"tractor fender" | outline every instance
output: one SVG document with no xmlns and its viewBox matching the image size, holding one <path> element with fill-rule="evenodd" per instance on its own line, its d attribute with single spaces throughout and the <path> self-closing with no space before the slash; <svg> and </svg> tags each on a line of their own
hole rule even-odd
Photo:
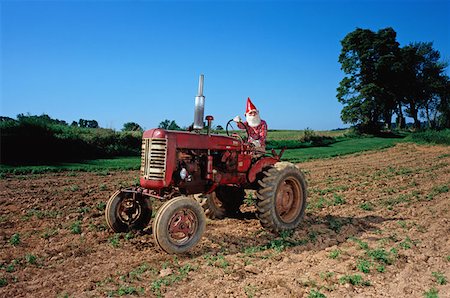
<svg viewBox="0 0 450 298">
<path fill-rule="evenodd" d="M 248 172 L 248 182 L 253 183 L 256 179 L 257 174 L 261 172 L 264 168 L 268 166 L 273 165 L 278 162 L 280 160 L 273 157 L 264 157 L 256 162 L 250 169 Z"/>
</svg>

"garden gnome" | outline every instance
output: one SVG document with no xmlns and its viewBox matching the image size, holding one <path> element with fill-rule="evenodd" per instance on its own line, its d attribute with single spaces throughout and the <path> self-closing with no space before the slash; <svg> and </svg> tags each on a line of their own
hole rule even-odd
<svg viewBox="0 0 450 298">
<path fill-rule="evenodd" d="M 260 114 L 250 99 L 249 97 L 247 100 L 245 116 L 247 120 L 243 123 L 239 115 L 232 120 L 235 121 L 240 129 L 246 129 L 248 134 L 249 140 L 248 138 L 249 143 L 253 144 L 258 151 L 265 151 L 265 142 L 267 134 L 267 123 L 260 118 Z"/>
</svg>

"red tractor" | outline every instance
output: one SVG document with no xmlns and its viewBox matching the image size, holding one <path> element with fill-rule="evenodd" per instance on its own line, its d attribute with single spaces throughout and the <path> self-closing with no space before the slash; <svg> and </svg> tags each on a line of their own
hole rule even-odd
<svg viewBox="0 0 450 298">
<path fill-rule="evenodd" d="M 297 228 L 305 212 L 307 193 L 307 185 L 303 173 L 293 164 L 280 161 L 282 151 L 278 156 L 272 149 L 272 156 L 262 154 L 243 138 L 229 131 L 231 119 L 226 126 L 227 136 L 209 133 L 213 116 L 207 116 L 208 127 L 206 133 L 199 133 L 203 126 L 204 99 L 202 74 L 199 85 L 199 94 L 195 100 L 195 110 L 193 131 L 172 131 L 157 128 L 145 131 L 143 135 L 140 180 L 140 187 L 132 187 L 116 191 L 110 198 L 106 207 L 106 220 L 110 228 L 115 232 L 126 232 L 133 229 L 145 229 L 152 219 L 152 203 L 156 200 L 163 202 L 153 219 L 153 231 L 154 238 L 159 247 L 168 253 L 182 253 L 190 249 L 199 242 L 205 229 L 206 219 L 205 213 L 212 218 L 236 213 L 245 198 L 245 190 L 255 190 L 257 198 L 257 215 L 263 227 L 275 232 Z"/>
</svg>

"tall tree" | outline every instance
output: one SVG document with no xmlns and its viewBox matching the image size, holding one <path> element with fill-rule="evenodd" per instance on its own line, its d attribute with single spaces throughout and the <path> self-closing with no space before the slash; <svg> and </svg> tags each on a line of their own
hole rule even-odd
<svg viewBox="0 0 450 298">
<path fill-rule="evenodd" d="M 440 61 L 440 52 L 434 49 L 432 42 L 416 42 L 402 48 L 402 61 L 404 69 L 403 76 L 404 83 L 403 85 L 405 98 L 403 99 L 407 105 L 407 112 L 414 120 L 414 127 L 417 129 L 421 128 L 419 116 L 423 116 L 427 121 L 429 127 L 435 126 L 439 110 L 446 114 L 446 107 L 441 104 L 446 102 L 446 94 L 445 90 L 448 83 L 448 78 L 444 73 L 448 64 Z"/>
<path fill-rule="evenodd" d="M 400 61 L 398 61 L 399 45 L 396 39 L 396 32 L 391 28 L 380 29 L 377 33 L 367 29 L 358 29 L 346 35 L 341 42 L 342 48 L 339 60 L 342 69 L 346 75 L 341 82 L 337 90 L 337 99 L 344 105 L 341 115 L 341 119 L 346 123 L 358 124 L 363 130 L 373 132 L 379 130 L 379 121 L 384 120 L 385 124 L 390 127 L 393 112 L 397 105 L 397 100 L 395 80 L 399 73 L 399 65 Z"/>
</svg>

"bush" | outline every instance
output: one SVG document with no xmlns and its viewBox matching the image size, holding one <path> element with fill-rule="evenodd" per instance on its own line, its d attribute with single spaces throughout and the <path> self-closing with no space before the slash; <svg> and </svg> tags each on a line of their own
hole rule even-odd
<svg viewBox="0 0 450 298">
<path fill-rule="evenodd" d="M 87 159 L 107 158 L 115 156 L 122 156 L 139 155 L 141 147 L 142 137 L 142 132 L 117 132 L 111 129 L 95 128 L 88 128 L 76 126 L 69 126 L 63 121 L 52 119 L 46 115 L 38 116 L 29 116 L 19 115 L 17 120 L 5 117 L 1 119 L 0 124 L 1 152 L 1 160 L 2 164 L 39 164 L 51 162 L 76 161 Z"/>
<path fill-rule="evenodd" d="M 444 130 L 438 131 L 432 130 L 428 130 L 417 132 L 415 132 L 411 134 L 405 138 L 405 141 L 409 141 L 417 143 L 422 143 L 439 144 L 450 145 L 450 129 L 446 129 Z"/>
</svg>

